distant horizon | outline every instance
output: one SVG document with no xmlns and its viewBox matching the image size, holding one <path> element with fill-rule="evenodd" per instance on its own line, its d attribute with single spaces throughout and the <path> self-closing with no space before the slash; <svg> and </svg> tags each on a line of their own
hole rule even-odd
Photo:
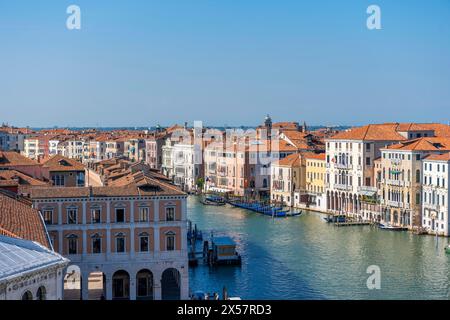
<svg viewBox="0 0 450 320">
<path fill-rule="evenodd" d="M 3 123 L 0 125 L 5 125 L 9 127 L 18 128 L 28 128 L 32 130 L 41 130 L 60 129 L 77 130 L 98 129 L 102 130 L 115 129 L 142 130 L 152 130 L 156 129 L 158 125 L 162 128 L 168 128 L 175 125 L 184 126 L 184 123 L 180 123 L 162 124 L 158 123 L 147 126 L 126 125 L 110 126 L 107 125 L 103 126 L 88 126 L 90 125 L 82 126 L 63 126 L 59 125 L 43 126 L 19 125 L 8 123 Z M 307 128 L 344 128 L 359 127 L 371 124 L 396 123 L 438 123 L 448 125 L 450 125 L 450 121 L 432 121 L 428 122 L 422 121 L 384 121 L 382 122 L 371 122 L 355 124 L 354 125 L 344 124 L 327 125 L 323 124 L 309 124 L 306 121 Z M 211 125 L 203 123 L 203 128 L 255 128 L 263 124 L 263 120 L 259 123 L 254 125 L 243 124 L 239 125 Z M 300 121 L 291 120 L 279 121 L 273 120 L 273 123 L 282 122 L 297 122 L 301 127 L 304 123 Z M 189 128 L 193 128 L 193 121 L 190 121 L 187 126 Z M 199 119 L 194 121 L 200 121 Z"/>
</svg>

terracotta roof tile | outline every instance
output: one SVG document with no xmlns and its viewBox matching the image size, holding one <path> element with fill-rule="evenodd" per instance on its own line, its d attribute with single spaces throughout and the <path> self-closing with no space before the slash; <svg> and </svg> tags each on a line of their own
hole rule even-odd
<svg viewBox="0 0 450 320">
<path fill-rule="evenodd" d="M 73 159 L 67 158 L 61 155 L 55 155 L 43 163 L 43 168 L 47 168 L 50 171 L 83 171 L 85 170 L 85 166 L 79 162 Z"/>
<path fill-rule="evenodd" d="M 3 167 L 17 166 L 21 166 L 40 165 L 35 161 L 30 159 L 16 152 L 8 151 L 0 151 L 0 168 Z"/>
<path fill-rule="evenodd" d="M 0 227 L 5 230 L 23 239 L 35 241 L 49 248 L 50 246 L 44 224 L 41 218 L 39 211 L 24 203 L 15 199 L 10 195 L 2 191 L 0 194 Z"/>
<path fill-rule="evenodd" d="M 417 151 L 450 151 L 450 138 L 432 137 L 423 137 L 417 139 L 405 141 L 400 143 L 389 146 L 384 149 L 390 150 L 394 150 Z"/>
<path fill-rule="evenodd" d="M 435 161 L 444 161 L 449 162 L 450 160 L 450 152 L 445 152 L 447 153 L 439 154 L 432 154 L 425 157 L 426 160 Z"/>
</svg>

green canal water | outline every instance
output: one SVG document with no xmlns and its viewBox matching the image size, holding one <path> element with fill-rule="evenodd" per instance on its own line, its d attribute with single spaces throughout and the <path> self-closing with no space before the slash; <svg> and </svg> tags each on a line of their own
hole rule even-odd
<svg viewBox="0 0 450 320">
<path fill-rule="evenodd" d="M 239 296 L 244 299 L 449 299 L 450 255 L 445 254 L 444 248 L 449 239 L 430 236 L 420 236 L 407 232 L 391 232 L 368 226 L 337 227 L 324 221 L 321 214 L 306 211 L 299 217 L 273 219 L 269 217 L 227 205 L 223 207 L 205 206 L 200 203 L 198 197 L 190 196 L 188 200 L 188 217 L 206 236 L 212 229 L 216 234 L 225 233 L 236 241 L 238 251 L 242 257 L 242 267 L 228 266 L 212 268 L 202 265 L 190 269 L 190 291 L 221 292 L 224 285 L 231 296 Z M 373 265 L 379 266 L 381 274 L 381 289 L 368 290 L 367 285 L 368 274 L 367 268 Z"/>
</svg>

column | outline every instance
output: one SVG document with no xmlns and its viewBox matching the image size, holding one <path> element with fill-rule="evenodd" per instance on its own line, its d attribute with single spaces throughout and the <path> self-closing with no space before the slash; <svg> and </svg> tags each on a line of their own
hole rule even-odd
<svg viewBox="0 0 450 320">
<path fill-rule="evenodd" d="M 111 253 L 111 231 L 109 227 L 108 227 L 106 231 L 106 257 L 108 257 Z"/>
<path fill-rule="evenodd" d="M 188 300 L 189 298 L 189 278 L 188 273 L 185 265 L 185 268 L 181 270 L 180 289 L 180 299 L 183 300 Z"/>
<path fill-rule="evenodd" d="M 63 252 L 63 244 L 64 246 L 63 240 L 64 242 L 63 235 L 63 230 L 59 230 L 61 231 L 58 231 L 58 253 L 62 254 Z M 54 248 L 55 250 L 57 249 L 55 248 Z"/>
<path fill-rule="evenodd" d="M 106 300 L 112 300 L 112 277 L 107 275 L 105 277 L 106 284 L 105 282 L 106 296 Z"/>
<path fill-rule="evenodd" d="M 111 220 L 111 202 L 109 201 L 107 201 L 107 208 L 106 223 L 109 224 Z"/>
<path fill-rule="evenodd" d="M 161 280 L 161 274 L 158 273 L 155 277 L 154 280 L 153 288 L 154 300 L 161 300 L 162 298 Z"/>
<path fill-rule="evenodd" d="M 87 252 L 87 233 L 86 229 L 83 229 L 82 232 L 82 247 L 83 245 L 82 251 L 84 256 L 86 256 Z"/>
<path fill-rule="evenodd" d="M 155 225 L 154 230 L 154 252 L 157 259 L 159 258 L 158 256 L 160 252 L 160 231 L 159 226 Z"/>
<path fill-rule="evenodd" d="M 130 300 L 136 300 L 136 277 L 132 275 L 136 273 L 130 273 Z"/>
<path fill-rule="evenodd" d="M 159 255 L 160 249 L 160 242 L 159 221 L 159 199 L 155 199 L 154 202 L 154 228 L 153 233 L 154 231 L 154 253 L 156 257 Z M 155 281 L 159 281 L 159 278 L 158 280 Z"/>
<path fill-rule="evenodd" d="M 86 201 L 83 201 L 82 206 L 82 224 L 85 225 L 86 225 L 86 219 L 87 221 L 86 217 L 87 215 L 86 208 Z"/>
<path fill-rule="evenodd" d="M 154 211 L 153 209 L 154 215 L 154 221 L 157 222 L 159 221 L 159 201 L 160 200 L 156 199 L 154 201 Z"/>
<path fill-rule="evenodd" d="M 89 296 L 88 284 L 89 274 L 89 273 L 82 273 L 81 276 L 81 296 L 82 300 L 88 300 Z"/>
<path fill-rule="evenodd" d="M 132 200 L 130 202 L 130 237 L 129 235 L 130 243 L 130 254 L 131 258 L 134 258 L 135 254 L 135 212 L 134 208 L 135 206 L 135 202 L 136 201 Z M 130 291 L 131 289 L 131 282 L 130 284 Z M 136 293 L 137 292 L 134 292 L 134 296 Z M 133 300 L 135 300 L 136 299 L 131 299 Z M 131 294 L 130 297 L 131 298 Z"/>
<path fill-rule="evenodd" d="M 63 224 L 62 215 L 62 203 L 60 202 L 58 202 L 58 224 L 61 225 Z"/>
</svg>

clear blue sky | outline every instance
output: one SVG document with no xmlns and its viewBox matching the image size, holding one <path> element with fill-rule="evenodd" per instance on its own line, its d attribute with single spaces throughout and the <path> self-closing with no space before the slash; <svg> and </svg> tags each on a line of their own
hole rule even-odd
<svg viewBox="0 0 450 320">
<path fill-rule="evenodd" d="M 16 125 L 45 126 L 150 126 L 158 123 L 165 125 L 201 120 L 210 125 L 254 125 L 260 123 L 268 112 L 275 121 L 293 120 L 312 124 L 361 124 L 371 122 L 395 121 L 448 122 L 450 118 L 450 0 L 347 0 L 343 1 L 259 0 L 155 0 L 101 1 L 97 0 L 13 1 L 1 0 L 0 5 L 0 121 Z M 371 4 L 380 5 L 382 12 L 382 30 L 372 32 L 366 28 L 366 8 Z M 82 29 L 77 31 L 66 30 L 66 9 L 71 3 L 81 6 Z"/>
</svg>

